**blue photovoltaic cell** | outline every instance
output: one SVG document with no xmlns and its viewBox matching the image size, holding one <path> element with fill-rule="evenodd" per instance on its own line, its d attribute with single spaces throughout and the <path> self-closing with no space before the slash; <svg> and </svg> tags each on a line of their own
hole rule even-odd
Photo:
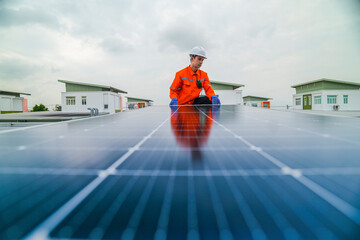
<svg viewBox="0 0 360 240">
<path fill-rule="evenodd" d="M 78 149 L 69 148 L 63 149 L 45 149 L 38 148 L 34 149 L 28 149 L 15 152 L 11 154 L 3 154 L 0 164 L 1 167 L 15 167 L 38 168 L 74 168 L 97 169 L 104 169 L 108 167 L 117 159 L 124 154 L 127 150 L 116 150 L 112 149 L 108 150 L 100 149 L 88 149 L 84 148 Z"/>
<path fill-rule="evenodd" d="M 280 111 L 239 106 L 182 106 L 171 108 L 164 106 L 155 106 L 116 114 L 0 132 L 0 239 L 17 238 L 86 239 L 253 239 L 356 239 L 360 234 L 360 167 L 358 159 L 360 152 L 360 119 L 354 118 L 323 116 L 289 111 Z"/>
<path fill-rule="evenodd" d="M 91 176 L 85 176 L 53 175 L 45 173 L 41 175 L 27 174 L 22 174 L 21 177 L 17 175 L 0 174 L 0 197 L 1 201 L 0 208 L 0 239 L 13 239 L 22 237 L 38 225 L 48 217 L 75 194 L 88 184 L 94 178 Z"/>
</svg>

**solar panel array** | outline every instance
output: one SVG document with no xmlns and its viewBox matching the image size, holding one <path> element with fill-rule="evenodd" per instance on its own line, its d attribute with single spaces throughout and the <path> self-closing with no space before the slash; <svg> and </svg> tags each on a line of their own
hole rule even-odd
<svg viewBox="0 0 360 240">
<path fill-rule="evenodd" d="M 147 108 L 116 114 L 0 132 L 0 239 L 26 238 L 34 239 L 355 239 L 360 236 L 360 120 L 356 118 L 335 117 L 234 106 L 181 106 L 170 109 L 166 106 Z"/>
</svg>

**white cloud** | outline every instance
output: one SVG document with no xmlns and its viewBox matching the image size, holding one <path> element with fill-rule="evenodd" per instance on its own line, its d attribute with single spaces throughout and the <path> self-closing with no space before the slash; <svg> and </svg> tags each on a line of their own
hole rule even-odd
<svg viewBox="0 0 360 240">
<path fill-rule="evenodd" d="M 291 104 L 292 84 L 324 77 L 356 82 L 360 82 L 360 70 L 357 65 L 360 60 L 360 18 L 358 14 L 360 7 L 359 1 L 312 0 L 298 1 L 275 0 L 237 1 L 167 1 L 159 0 L 153 1 L 137 0 L 117 1 L 27 0 L 0 1 L 0 86 L 9 90 L 31 92 L 30 105 L 41 102 L 51 104 L 60 103 L 60 93 L 63 87 L 56 79 L 64 79 L 109 85 L 128 91 L 129 95 L 156 100 L 154 104 L 168 104 L 168 89 L 176 72 L 188 64 L 188 51 L 195 45 L 203 45 L 208 51 L 208 57 L 203 68 L 213 80 L 246 84 L 244 94 L 271 96 L 277 104 Z"/>
<path fill-rule="evenodd" d="M 112 37 L 110 37 L 103 39 L 100 45 L 102 48 L 112 54 L 120 54 L 124 52 L 129 52 L 133 51 L 135 47 L 135 43 L 131 40 L 132 39 L 126 38 L 120 35 Z"/>
</svg>

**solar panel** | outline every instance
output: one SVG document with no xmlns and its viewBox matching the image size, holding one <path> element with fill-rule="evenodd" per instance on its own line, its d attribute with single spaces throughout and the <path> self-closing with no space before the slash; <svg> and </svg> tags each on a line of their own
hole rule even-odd
<svg viewBox="0 0 360 240">
<path fill-rule="evenodd" d="M 220 107 L 212 106 L 180 106 L 175 108 L 156 106 L 116 114 L 0 132 L 0 239 L 18 238 L 33 239 L 244 239 L 354 239 L 360 235 L 360 119 L 354 118 L 323 116 L 293 112 L 224 105 Z"/>
</svg>

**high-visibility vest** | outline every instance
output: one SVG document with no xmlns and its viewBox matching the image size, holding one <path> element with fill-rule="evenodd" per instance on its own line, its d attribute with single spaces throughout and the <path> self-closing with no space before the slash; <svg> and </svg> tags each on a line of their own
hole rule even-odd
<svg viewBox="0 0 360 240">
<path fill-rule="evenodd" d="M 192 104 L 197 97 L 199 97 L 201 90 L 204 89 L 207 97 L 211 100 L 211 97 L 215 95 L 210 83 L 207 73 L 199 69 L 195 73 L 191 70 L 190 66 L 189 66 L 177 72 L 173 81 L 170 87 L 170 99 L 177 98 L 178 100 L 178 105 L 185 105 Z M 197 80 L 201 81 L 202 88 L 198 88 L 197 84 Z"/>
</svg>

